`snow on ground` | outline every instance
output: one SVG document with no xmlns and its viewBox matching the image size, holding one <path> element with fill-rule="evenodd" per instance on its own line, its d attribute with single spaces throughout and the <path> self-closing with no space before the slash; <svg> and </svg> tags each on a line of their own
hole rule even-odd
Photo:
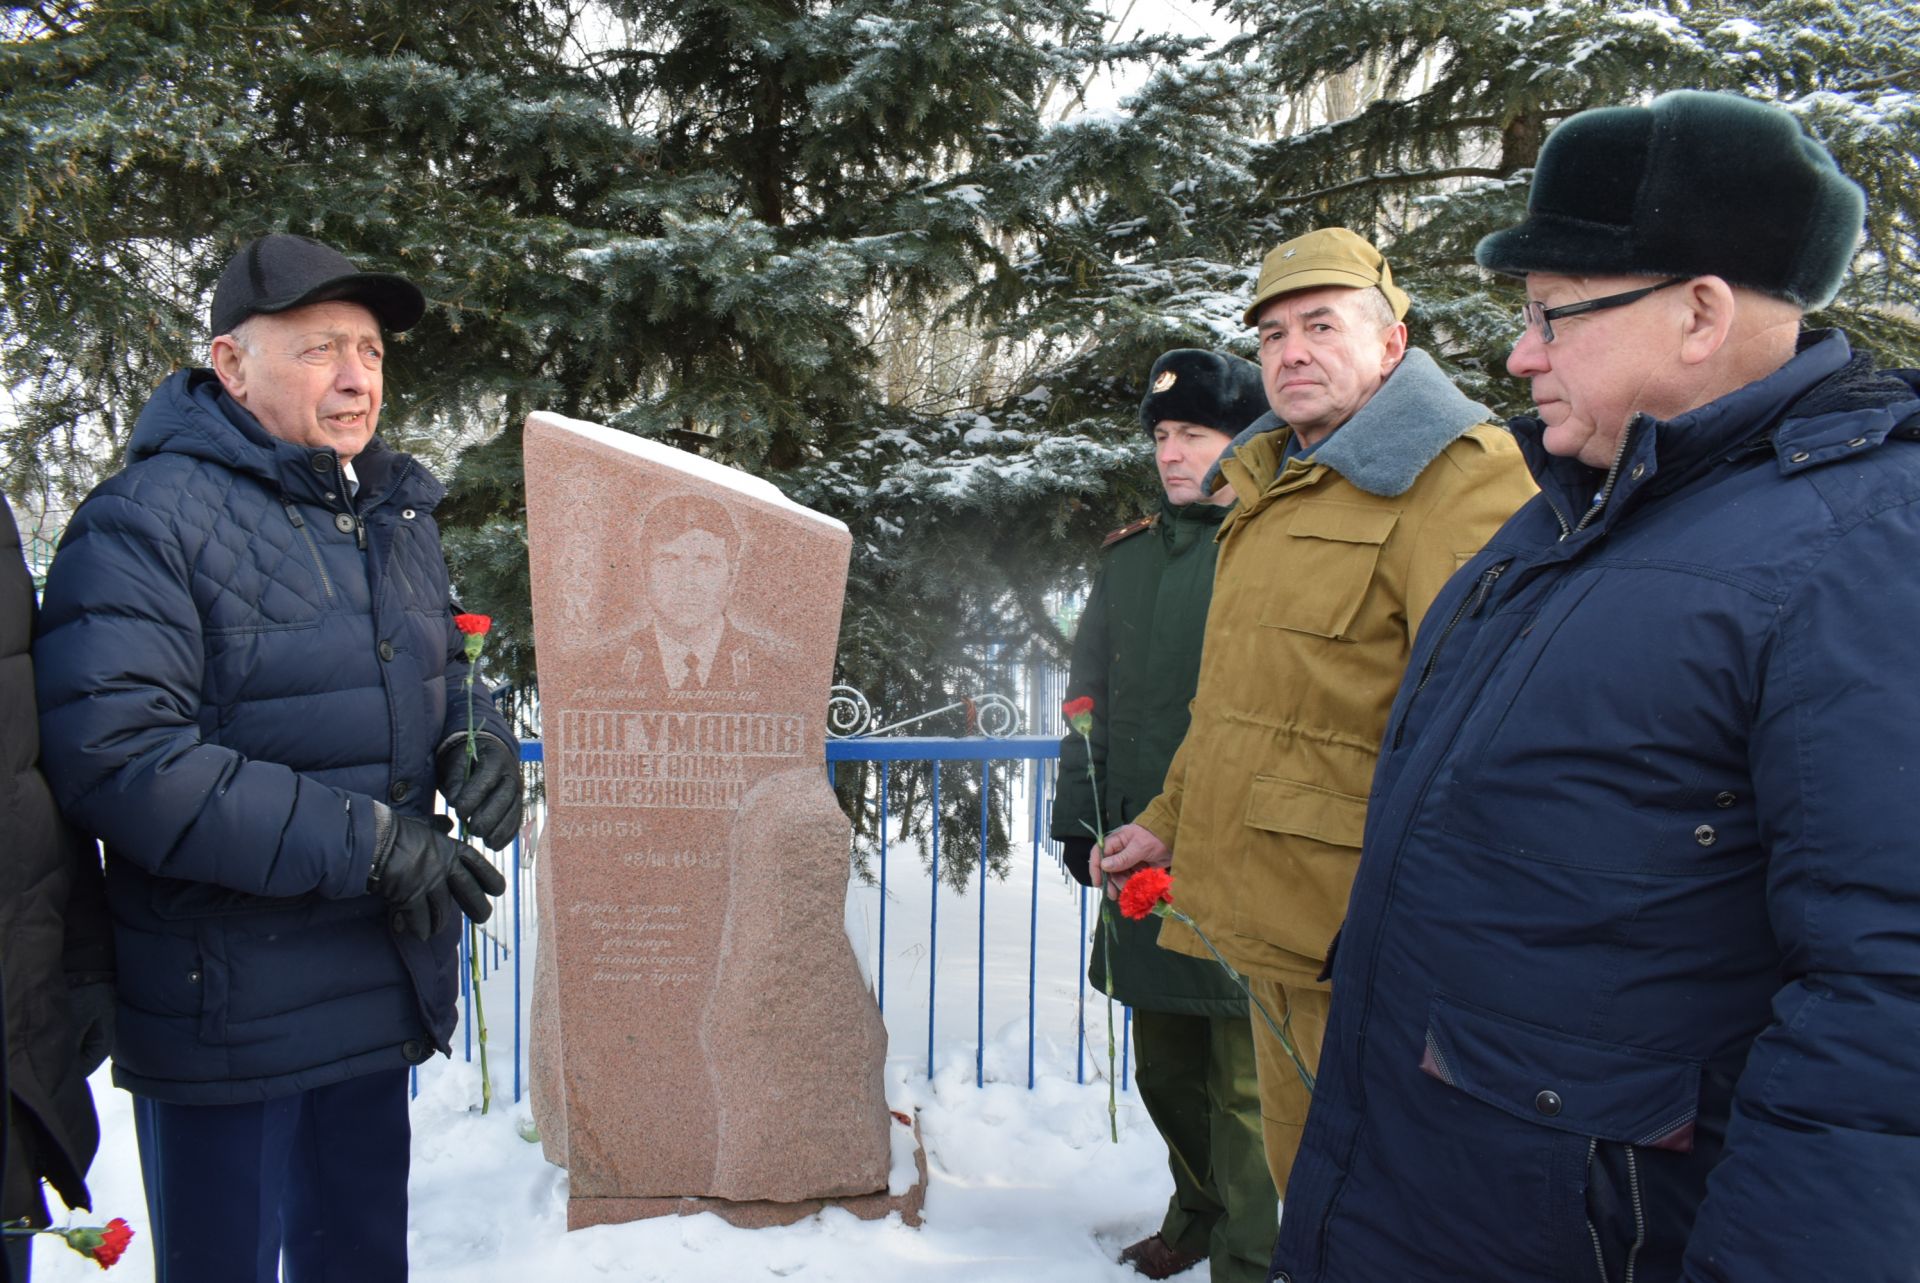
<svg viewBox="0 0 1920 1283">
<path fill-rule="evenodd" d="M 531 1135 L 531 1105 L 512 1101 L 512 969 L 496 971 L 486 985 L 496 1107 L 480 1117 L 478 1065 L 466 1063 L 457 1031 L 452 1062 L 438 1058 L 423 1070 L 414 1109 L 410 1252 L 413 1279 L 426 1283 L 572 1283 L 573 1279 L 701 1283 L 772 1278 L 818 1283 L 1032 1283 L 1137 1283 L 1138 1275 L 1114 1262 L 1121 1247 L 1155 1230 L 1171 1189 L 1163 1148 L 1132 1091 L 1118 1093 L 1119 1144 L 1108 1139 L 1104 998 L 1088 994 L 1085 1085 L 1075 1082 L 1081 922 L 1079 892 L 1046 852 L 1022 843 L 1007 881 L 990 881 L 987 896 L 984 1086 L 975 1086 L 979 912 L 976 882 L 963 896 L 942 887 L 939 898 L 935 1075 L 926 1077 L 926 1020 L 931 894 L 918 851 L 896 847 L 889 857 L 885 1012 L 892 1042 L 886 1073 L 892 1107 L 919 1114 L 930 1169 L 924 1225 L 912 1230 L 895 1218 L 867 1223 L 834 1208 L 785 1228 L 744 1230 L 707 1213 L 565 1232 L 567 1174 L 546 1162 Z M 153 1278 L 129 1100 L 102 1071 L 92 1083 L 102 1117 L 103 1144 L 90 1176 L 97 1214 L 76 1224 L 125 1215 L 137 1236 L 113 1283 L 148 1283 Z M 44 1235 L 35 1244 L 34 1278 L 55 1283 L 100 1278 L 98 1268 Z M 1036 1087 L 1027 1090 L 1027 987 L 1029 920 L 1037 917 Z M 854 887 L 848 916 L 877 948 L 878 888 Z M 510 933 L 510 900 L 494 925 Z M 1205 1280 L 1204 1266 L 1183 1278 Z"/>
</svg>

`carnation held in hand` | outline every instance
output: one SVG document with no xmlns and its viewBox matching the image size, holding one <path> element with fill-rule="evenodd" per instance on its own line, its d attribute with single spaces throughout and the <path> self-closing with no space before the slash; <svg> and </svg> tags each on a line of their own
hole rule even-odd
<svg viewBox="0 0 1920 1283">
<path fill-rule="evenodd" d="M 1119 897 L 1119 908 L 1122 915 L 1130 920 L 1141 921 L 1150 916 L 1168 916 L 1173 901 L 1172 878 L 1166 870 L 1155 867 L 1145 867 L 1131 874 L 1123 886 Z"/>
<path fill-rule="evenodd" d="M 1291 1010 L 1278 1022 L 1248 985 L 1245 978 L 1224 957 L 1194 920 L 1174 905 L 1171 875 L 1166 869 L 1148 866 L 1136 870 L 1128 876 L 1119 894 L 1119 911 L 1126 918 L 1140 922 L 1151 916 L 1173 919 L 1187 927 L 1246 995 L 1253 1009 L 1261 1016 L 1291 1061 L 1304 1087 L 1310 1095 L 1316 1086 L 1313 1073 L 1300 1054 L 1291 1033 Z"/>
<path fill-rule="evenodd" d="M 474 711 L 474 691 L 475 673 L 492 620 L 487 614 L 459 613 L 454 616 L 455 627 L 465 636 L 463 651 L 469 667 L 464 680 L 467 704 L 466 756 L 469 766 L 479 758 L 477 741 L 478 729 Z M 487 1051 L 487 1029 L 481 997 L 480 947 L 482 938 L 477 925 L 470 915 L 467 925 L 469 974 L 480 1060 L 481 1098 L 480 1112 L 484 1115 L 490 1111 L 491 1085 Z M 519 813 L 516 801 L 513 813 Z"/>
<path fill-rule="evenodd" d="M 1063 714 L 1069 726 L 1084 737 L 1090 734 L 1095 703 L 1091 697 L 1083 695 L 1065 702 L 1062 707 Z"/>
<path fill-rule="evenodd" d="M 455 615 L 454 622 L 459 631 L 466 636 L 467 640 L 464 644 L 465 653 L 470 662 L 477 659 L 491 626 L 491 617 L 483 614 L 464 613 Z"/>
</svg>

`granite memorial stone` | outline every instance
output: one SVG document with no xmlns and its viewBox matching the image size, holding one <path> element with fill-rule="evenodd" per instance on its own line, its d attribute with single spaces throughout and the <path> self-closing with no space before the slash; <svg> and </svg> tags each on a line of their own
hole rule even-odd
<svg viewBox="0 0 1920 1283">
<path fill-rule="evenodd" d="M 524 437 L 530 557 L 549 813 L 536 870 L 537 951 L 533 1003 L 533 1107 L 547 1156 L 570 1171 L 570 1227 L 690 1210 L 718 1210 L 740 1223 L 782 1223 L 836 1201 L 868 1216 L 918 1208 L 888 1195 L 896 1125 L 883 1096 L 886 1033 L 844 933 L 849 828 L 825 779 L 824 722 L 851 543 L 843 524 L 786 500 L 772 485 L 684 451 L 591 424 L 535 413 Z"/>
</svg>

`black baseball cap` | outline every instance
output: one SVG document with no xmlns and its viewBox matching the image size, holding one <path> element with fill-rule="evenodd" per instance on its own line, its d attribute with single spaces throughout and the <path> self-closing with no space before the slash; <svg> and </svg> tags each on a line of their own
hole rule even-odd
<svg viewBox="0 0 1920 1283">
<path fill-rule="evenodd" d="M 425 301 L 420 289 L 402 276 L 362 271 L 340 252 L 316 240 L 293 234 L 271 234 L 251 241 L 228 263 L 216 284 L 210 314 L 212 336 L 229 333 L 251 315 L 276 313 L 312 303 L 339 300 L 353 301 L 369 308 L 387 332 L 399 333 L 413 327 L 424 315 Z"/>
</svg>

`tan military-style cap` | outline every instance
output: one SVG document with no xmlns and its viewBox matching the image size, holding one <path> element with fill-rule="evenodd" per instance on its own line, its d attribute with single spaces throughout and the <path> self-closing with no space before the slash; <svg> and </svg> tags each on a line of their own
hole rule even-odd
<svg viewBox="0 0 1920 1283">
<path fill-rule="evenodd" d="M 1279 245 L 1264 257 L 1254 299 L 1244 313 L 1243 324 L 1254 325 L 1258 312 L 1273 299 L 1284 294 L 1324 286 L 1362 288 L 1378 286 L 1387 298 L 1397 319 L 1404 319 L 1409 306 L 1408 296 L 1393 284 L 1391 271 L 1383 256 L 1370 242 L 1346 228 L 1321 228 Z"/>
</svg>

